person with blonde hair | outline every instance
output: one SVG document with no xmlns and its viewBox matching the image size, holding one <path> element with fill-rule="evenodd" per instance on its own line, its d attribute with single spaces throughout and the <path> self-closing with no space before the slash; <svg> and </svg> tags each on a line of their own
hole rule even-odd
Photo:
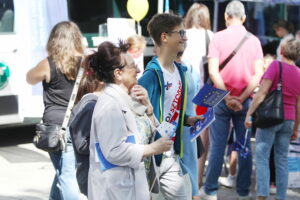
<svg viewBox="0 0 300 200">
<path fill-rule="evenodd" d="M 252 126 L 251 116 L 271 91 L 276 90 L 279 80 L 280 74 L 281 72 L 284 119 L 282 123 L 265 128 L 258 128 L 256 132 L 256 176 L 257 196 L 259 200 L 265 200 L 269 195 L 269 181 L 270 177 L 269 162 L 270 152 L 273 144 L 274 144 L 276 179 L 276 186 L 277 190 L 276 199 L 285 199 L 288 182 L 288 164 L 287 159 L 289 144 L 291 139 L 293 140 L 297 139 L 300 117 L 300 69 L 295 64 L 295 62 L 300 55 L 300 42 L 292 38 L 281 45 L 281 53 L 282 61 L 273 61 L 263 76 L 259 90 L 254 97 L 246 116 L 245 123 L 246 129 Z"/>
<path fill-rule="evenodd" d="M 129 37 L 128 36 L 127 43 L 129 46 L 128 52 L 132 57 L 133 58 L 135 63 L 138 67 L 141 73 L 139 74 L 142 74 L 144 70 L 144 65 L 143 58 L 144 58 L 143 54 L 144 50 L 146 47 L 146 41 L 144 37 L 139 35 L 133 35 Z M 138 75 L 138 79 L 140 76 L 141 75 Z"/>
<path fill-rule="evenodd" d="M 68 21 L 63 21 L 54 26 L 50 34 L 47 44 L 48 57 L 39 62 L 38 64 L 27 73 L 27 82 L 33 85 L 42 82 L 43 86 L 43 97 L 45 108 L 43 116 L 43 123 L 62 125 L 79 67 L 81 58 L 84 52 L 84 47 L 82 41 L 81 31 L 75 23 Z M 66 151 L 50 152 L 49 155 L 55 169 L 55 177 L 52 185 L 49 199 L 52 200 L 68 199 L 73 200 L 79 199 L 79 192 L 75 174 L 75 159 L 71 139 L 68 137 Z"/>
<path fill-rule="evenodd" d="M 197 92 L 203 85 L 205 77 L 206 72 L 208 76 L 208 71 L 204 72 L 209 69 L 204 69 L 203 64 L 207 61 L 202 57 L 206 57 L 208 49 L 208 44 L 213 36 L 213 32 L 209 29 L 211 29 L 210 16 L 209 11 L 207 6 L 201 3 L 194 3 L 189 9 L 184 20 L 184 24 L 186 29 L 186 35 L 188 39 L 186 48 L 184 53 L 182 57 L 183 61 L 186 60 L 192 65 L 194 74 L 193 76 L 195 80 Z"/>
<path fill-rule="evenodd" d="M 213 36 L 213 32 L 210 31 L 211 27 L 209 10 L 207 6 L 201 3 L 194 3 L 189 9 L 184 20 L 187 31 L 186 35 L 188 39 L 186 48 L 184 53 L 182 57 L 182 61 L 190 64 L 195 87 L 195 91 L 198 92 L 203 86 L 205 81 L 208 77 L 208 72 L 207 61 L 206 55 L 208 54 L 208 45 Z M 200 138 L 197 138 L 198 154 L 199 159 L 198 160 L 198 184 L 201 189 L 203 182 L 203 178 L 205 163 L 207 156 L 209 142 L 208 133 L 208 128 L 200 136 Z M 202 107 L 197 107 L 196 111 L 198 115 L 204 114 L 207 110 Z"/>
</svg>

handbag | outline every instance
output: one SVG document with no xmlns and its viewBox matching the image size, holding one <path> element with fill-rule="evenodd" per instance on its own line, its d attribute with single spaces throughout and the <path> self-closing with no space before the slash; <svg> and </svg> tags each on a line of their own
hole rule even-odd
<svg viewBox="0 0 300 200">
<path fill-rule="evenodd" d="M 221 71 L 228 63 L 236 54 L 238 51 L 240 49 L 247 39 L 251 37 L 253 35 L 249 32 L 245 32 L 247 33 L 245 35 L 237 46 L 227 58 L 223 61 L 219 67 L 219 71 Z M 213 85 L 213 82 L 209 76 L 206 82 L 208 84 Z"/>
<path fill-rule="evenodd" d="M 66 132 L 69 120 L 70 120 L 71 110 L 74 105 L 80 81 L 83 75 L 83 71 L 84 71 L 82 67 L 79 67 L 79 69 L 74 86 L 72 92 L 68 105 L 65 116 L 63 121 L 62 126 L 56 125 L 57 124 L 41 123 L 37 124 L 36 127 L 35 132 L 36 134 L 33 139 L 33 144 L 39 149 L 49 152 L 56 152 L 65 150 L 66 146 L 67 136 Z M 82 63 L 83 58 L 80 62 Z"/>
<path fill-rule="evenodd" d="M 283 98 L 282 91 L 282 65 L 280 61 L 279 63 L 279 67 L 280 71 L 278 84 L 277 85 L 277 89 L 276 89 L 269 93 L 253 114 L 253 125 L 259 128 L 267 128 L 282 123 L 284 120 Z"/>
<path fill-rule="evenodd" d="M 45 151 L 50 152 L 54 152 L 59 151 L 64 149 L 64 140 L 63 135 L 60 134 L 60 130 L 61 128 L 60 126 L 55 124 L 39 123 L 40 124 L 36 124 L 36 131 L 35 129 L 36 134 L 34 137 L 33 142 L 36 147 Z"/>
</svg>

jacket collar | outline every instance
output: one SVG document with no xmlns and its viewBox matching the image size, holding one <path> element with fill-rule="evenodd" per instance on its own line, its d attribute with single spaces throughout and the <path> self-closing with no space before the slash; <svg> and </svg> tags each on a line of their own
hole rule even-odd
<svg viewBox="0 0 300 200">
<path fill-rule="evenodd" d="M 160 65 L 157 59 L 157 56 L 154 56 L 151 61 L 147 64 L 146 68 L 146 72 L 148 70 L 156 70 L 162 72 L 161 66 Z M 187 70 L 187 68 L 183 65 L 174 61 L 174 63 L 178 69 L 179 71 L 186 72 Z"/>
<path fill-rule="evenodd" d="M 143 105 L 139 102 L 134 99 L 124 91 L 121 87 L 116 84 L 108 84 L 106 87 L 105 92 L 110 95 L 114 97 L 120 104 L 127 107 L 136 115 L 140 116 L 145 115 L 145 114 L 147 107 Z"/>
</svg>

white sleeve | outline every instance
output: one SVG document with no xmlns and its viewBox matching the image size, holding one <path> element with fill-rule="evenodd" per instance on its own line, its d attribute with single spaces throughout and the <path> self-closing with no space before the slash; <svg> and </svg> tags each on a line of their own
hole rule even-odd
<svg viewBox="0 0 300 200">
<path fill-rule="evenodd" d="M 125 142 L 128 132 L 124 115 L 119 105 L 111 101 L 109 102 L 103 102 L 100 110 L 95 109 L 92 121 L 92 130 L 95 134 L 99 142 L 99 145 L 104 156 L 110 163 L 120 166 L 127 166 L 133 168 L 138 168 L 143 156 L 144 149 L 144 145 L 128 143 Z"/>
</svg>

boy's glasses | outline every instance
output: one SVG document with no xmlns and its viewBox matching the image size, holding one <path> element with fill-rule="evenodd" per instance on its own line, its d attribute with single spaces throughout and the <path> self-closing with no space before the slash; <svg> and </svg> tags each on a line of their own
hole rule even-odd
<svg viewBox="0 0 300 200">
<path fill-rule="evenodd" d="M 186 31 L 184 30 L 181 30 L 177 31 L 168 31 L 166 32 L 167 34 L 178 33 L 180 36 L 182 38 L 186 36 Z"/>
</svg>

